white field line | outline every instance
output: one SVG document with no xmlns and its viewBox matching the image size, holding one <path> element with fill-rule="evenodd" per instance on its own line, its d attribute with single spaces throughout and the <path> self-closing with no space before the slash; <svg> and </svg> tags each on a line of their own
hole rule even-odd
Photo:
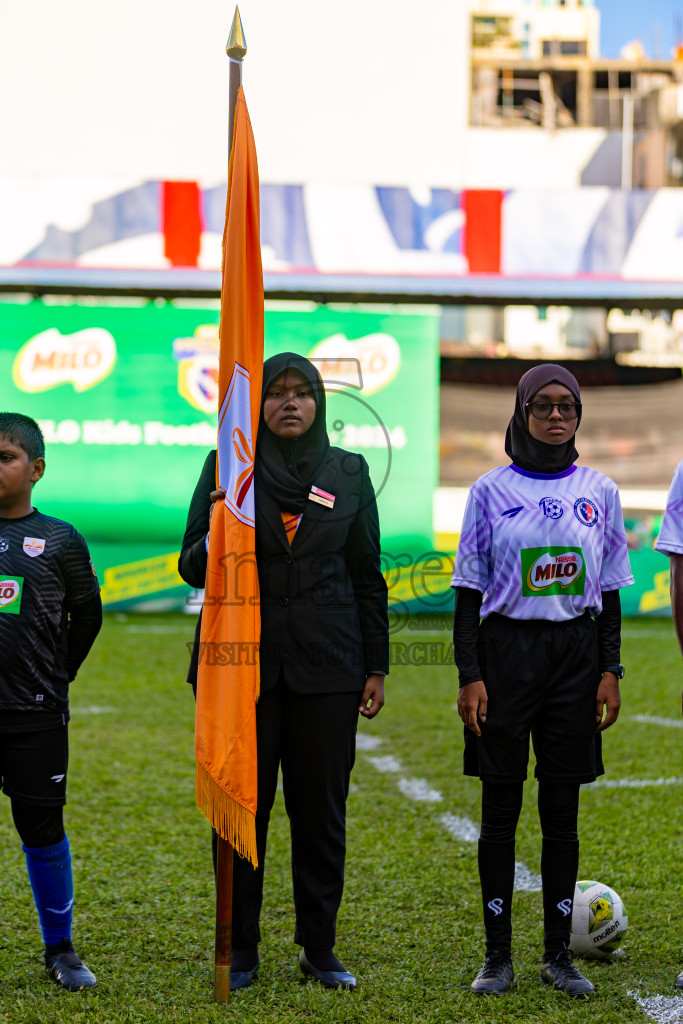
<svg viewBox="0 0 683 1024">
<path fill-rule="evenodd" d="M 654 779 L 639 779 L 597 780 L 588 787 L 611 788 L 634 788 L 634 789 L 675 785 L 679 785 L 683 783 L 683 779 L 676 777 L 660 778 Z"/>
<path fill-rule="evenodd" d="M 403 773 L 403 767 L 398 759 L 390 755 L 382 756 L 368 757 L 369 762 L 381 773 Z"/>
<path fill-rule="evenodd" d="M 515 889 L 519 891 L 538 892 L 542 891 L 542 883 L 541 876 L 530 869 L 522 862 L 515 860 L 515 870 L 514 885 Z"/>
<path fill-rule="evenodd" d="M 358 733 L 356 737 L 356 746 L 358 750 L 365 751 L 373 750 L 377 748 L 381 745 L 382 741 L 380 737 L 365 733 Z"/>
<path fill-rule="evenodd" d="M 182 627 L 157 624 L 131 624 L 123 626 L 124 632 L 139 634 L 171 634 L 184 635 L 184 630 Z"/>
<path fill-rule="evenodd" d="M 635 992 L 629 990 L 628 995 L 635 999 L 638 1004 L 656 1024 L 680 1024 L 683 1020 L 683 996 L 665 996 L 659 995 L 648 997 L 641 997 Z"/>
<path fill-rule="evenodd" d="M 417 802 L 440 804 L 444 799 L 440 792 L 431 788 L 426 780 L 405 777 L 405 769 L 398 759 L 390 755 L 367 756 L 367 761 L 381 773 L 393 774 L 401 776 L 397 781 L 397 785 L 402 794 Z M 479 827 L 467 817 L 457 816 L 446 812 L 439 816 L 438 821 L 450 835 L 461 841 L 474 844 L 478 842 Z M 541 892 L 541 878 L 520 861 L 515 861 L 515 889 L 519 891 Z M 361 750 L 376 750 L 382 743 L 381 738 L 360 733 L 356 740 L 363 740 L 357 744 Z"/>
<path fill-rule="evenodd" d="M 410 779 L 403 777 L 398 780 L 397 784 L 400 791 L 406 796 L 419 802 L 437 803 L 442 801 L 442 796 L 440 792 L 432 789 L 424 779 Z M 392 773 L 396 774 L 403 773 L 404 769 L 400 761 L 391 755 L 368 757 L 369 762 L 381 773 Z"/>
<path fill-rule="evenodd" d="M 654 639 L 667 639 L 676 640 L 676 635 L 673 628 L 665 629 L 648 628 L 640 629 L 634 629 L 624 628 L 621 632 L 622 638 L 639 640 L 643 638 Z"/>
<path fill-rule="evenodd" d="M 679 718 L 669 718 L 657 716 L 645 715 L 632 715 L 629 720 L 643 724 L 652 724 L 666 727 L 683 728 L 683 717 Z"/>
<path fill-rule="evenodd" d="M 470 843 L 477 843 L 479 836 L 479 830 L 475 823 L 466 817 L 458 816 L 448 813 L 444 813 L 439 817 L 439 821 L 449 834 L 462 841 Z"/>
<path fill-rule="evenodd" d="M 69 708 L 72 714 L 85 715 L 97 715 L 111 713 L 117 710 L 113 707 L 107 706 L 87 706 L 81 707 L 77 706 L 73 706 Z"/>
<path fill-rule="evenodd" d="M 398 780 L 398 788 L 405 796 L 418 802 L 437 803 L 441 802 L 443 798 L 440 792 L 430 788 L 427 782 L 423 779 L 408 779 L 402 778 Z"/>
</svg>

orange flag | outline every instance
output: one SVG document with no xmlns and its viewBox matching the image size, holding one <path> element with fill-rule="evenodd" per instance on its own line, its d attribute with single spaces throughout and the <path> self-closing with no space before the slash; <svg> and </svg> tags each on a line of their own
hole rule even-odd
<svg viewBox="0 0 683 1024">
<path fill-rule="evenodd" d="M 198 677 L 195 739 L 197 805 L 220 835 L 256 866 L 255 816 L 257 799 L 256 703 L 259 692 L 258 644 L 260 639 L 260 606 L 255 551 L 254 457 L 260 407 L 263 359 L 264 305 L 260 241 L 258 168 L 252 129 L 241 86 L 236 102 L 223 246 L 220 335 L 217 485 L 225 491 L 225 502 L 216 502 L 211 522 Z"/>
</svg>

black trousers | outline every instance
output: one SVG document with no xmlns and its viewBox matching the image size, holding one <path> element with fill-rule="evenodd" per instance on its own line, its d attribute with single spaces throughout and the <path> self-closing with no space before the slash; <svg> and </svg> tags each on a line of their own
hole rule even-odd
<svg viewBox="0 0 683 1024">
<path fill-rule="evenodd" d="M 310 949 L 330 949 L 335 945 L 336 919 L 343 892 L 346 839 L 345 812 L 351 771 L 355 760 L 355 741 L 360 693 L 342 693 L 326 695 L 303 695 L 292 692 L 281 675 L 275 688 L 261 695 L 257 705 L 258 792 L 256 823 L 258 869 L 239 856 L 234 856 L 232 947 L 255 946 L 260 940 L 260 917 L 268 825 L 277 787 L 278 769 L 281 764 L 285 805 L 290 822 L 292 873 L 296 921 L 295 942 Z"/>
</svg>

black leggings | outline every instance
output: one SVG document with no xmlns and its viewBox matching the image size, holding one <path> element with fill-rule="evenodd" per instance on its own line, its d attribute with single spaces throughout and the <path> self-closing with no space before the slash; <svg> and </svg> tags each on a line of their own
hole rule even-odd
<svg viewBox="0 0 683 1024">
<path fill-rule="evenodd" d="M 31 804 L 12 799 L 11 804 L 12 815 L 16 829 L 24 845 L 29 848 L 36 848 L 54 845 L 62 841 L 65 835 L 63 823 L 63 806 L 50 806 Z"/>
<path fill-rule="evenodd" d="M 544 909 L 545 955 L 554 955 L 566 947 L 569 941 L 572 903 L 578 868 L 578 836 L 577 831 L 579 784 L 540 779 L 539 783 L 538 804 L 543 838 L 541 864 Z M 509 953 L 511 943 L 511 907 L 515 869 L 515 833 L 523 799 L 523 782 L 499 783 L 483 781 L 482 786 L 482 820 L 478 855 L 487 943 L 487 950 L 502 950 Z"/>
</svg>

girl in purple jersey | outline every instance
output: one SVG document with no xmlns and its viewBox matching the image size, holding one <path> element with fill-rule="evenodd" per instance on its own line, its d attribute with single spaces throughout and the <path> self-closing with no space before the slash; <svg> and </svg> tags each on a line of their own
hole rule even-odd
<svg viewBox="0 0 683 1024">
<path fill-rule="evenodd" d="M 580 389 L 574 376 L 561 366 L 546 364 L 528 371 L 521 379 L 504 446 L 512 464 L 482 476 L 470 489 L 453 580 L 456 593 L 454 648 L 460 683 L 458 710 L 465 727 L 465 773 L 482 779 L 482 820 L 478 856 L 486 934 L 486 959 L 470 989 L 477 993 L 505 993 L 513 980 L 511 949 L 511 906 L 515 866 L 515 833 L 521 807 L 531 736 L 535 750 L 539 813 L 543 835 L 541 860 L 545 943 L 541 980 L 578 998 L 594 991 L 592 984 L 574 967 L 568 948 L 579 851 L 577 828 L 579 787 L 602 773 L 600 734 L 617 720 L 620 704 L 620 587 L 632 584 L 617 485 L 596 471 L 574 465 L 578 456 L 573 440 L 581 419 Z"/>
</svg>

